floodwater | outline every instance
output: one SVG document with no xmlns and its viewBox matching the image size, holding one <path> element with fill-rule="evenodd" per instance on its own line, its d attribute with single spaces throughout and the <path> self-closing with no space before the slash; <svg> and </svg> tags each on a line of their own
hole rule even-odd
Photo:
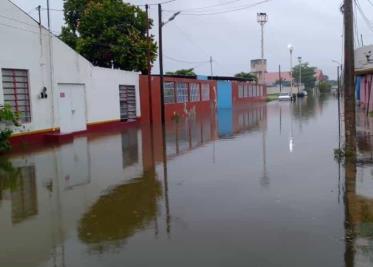
<svg viewBox="0 0 373 267">
<path fill-rule="evenodd" d="M 46 147 L 12 155 L 6 163 L 3 159 L 0 188 L 0 266 L 48 267 L 53 266 L 79 267 L 84 266 L 249 266 L 373 266 L 373 168 L 364 163 L 351 167 L 356 178 L 346 183 L 344 177 L 344 166 L 334 159 L 334 149 L 338 148 L 337 101 L 332 95 L 308 96 L 295 104 L 276 102 L 254 105 L 236 110 L 225 110 L 195 118 L 171 122 L 166 129 L 166 149 L 164 149 L 161 129 L 139 128 L 80 136 L 71 143 L 55 147 Z M 371 157 L 369 133 L 359 134 L 359 145 L 367 163 Z"/>
</svg>

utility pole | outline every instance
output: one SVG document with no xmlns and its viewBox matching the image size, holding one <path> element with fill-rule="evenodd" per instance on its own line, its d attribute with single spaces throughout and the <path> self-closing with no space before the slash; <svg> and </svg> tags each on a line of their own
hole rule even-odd
<svg viewBox="0 0 373 267">
<path fill-rule="evenodd" d="M 51 30 L 50 19 L 50 9 L 49 0 L 47 0 L 47 16 L 48 30 L 50 31 Z"/>
<path fill-rule="evenodd" d="M 160 79 L 160 83 L 161 107 L 161 118 L 162 126 L 165 126 L 165 119 L 164 100 L 164 85 L 163 78 L 164 80 L 163 63 L 163 52 L 162 33 L 162 29 L 163 25 L 162 18 L 162 9 L 161 4 L 158 4 L 158 17 L 159 21 L 158 25 L 159 29 L 159 59 Z"/>
<path fill-rule="evenodd" d="M 279 65 L 279 80 L 280 90 L 280 94 L 282 91 L 282 84 L 281 69 L 281 65 Z"/>
<path fill-rule="evenodd" d="M 302 58 L 300 57 L 298 57 L 299 65 L 299 74 L 298 89 L 298 96 L 300 92 L 301 81 L 301 79 L 302 75 L 301 77 L 302 71 Z"/>
<path fill-rule="evenodd" d="M 356 151 L 356 129 L 355 98 L 354 75 L 354 39 L 353 35 L 354 31 L 353 26 L 353 5 L 352 0 L 344 0 L 343 10 L 344 20 L 344 37 L 345 35 L 344 44 L 345 51 L 344 58 L 344 88 L 345 92 L 344 99 L 344 107 L 345 129 L 345 137 L 346 147 L 345 149 L 355 155 Z"/>
<path fill-rule="evenodd" d="M 210 58 L 210 75 L 213 76 L 213 59 L 211 55 Z"/>
<path fill-rule="evenodd" d="M 340 89 L 341 85 L 340 78 L 340 67 L 338 64 L 337 69 L 337 92 L 338 108 L 338 125 L 339 141 L 339 150 L 340 148 L 340 140 L 341 126 L 340 109 Z"/>
<path fill-rule="evenodd" d="M 147 30 L 147 74 L 149 98 L 149 121 L 151 129 L 152 129 L 153 124 L 153 120 L 152 103 L 152 92 L 151 73 L 151 56 L 150 52 L 151 46 L 149 28 L 150 28 L 149 19 L 149 6 L 147 3 L 145 6 L 146 10 Z"/>
<path fill-rule="evenodd" d="M 38 10 L 39 25 L 41 25 L 41 5 L 39 5 L 39 7 L 38 5 L 36 9 Z"/>
</svg>

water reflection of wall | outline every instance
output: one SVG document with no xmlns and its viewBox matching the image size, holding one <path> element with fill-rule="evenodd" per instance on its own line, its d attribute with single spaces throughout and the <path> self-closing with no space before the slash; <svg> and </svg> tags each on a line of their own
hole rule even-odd
<svg viewBox="0 0 373 267">
<path fill-rule="evenodd" d="M 17 177 L 17 185 L 14 190 L 11 191 L 12 215 L 12 224 L 20 223 L 24 221 L 28 218 L 33 216 L 37 214 L 38 210 L 37 203 L 37 194 L 36 185 L 35 168 L 32 166 L 28 166 L 19 168 L 19 177 Z"/>
<path fill-rule="evenodd" d="M 230 138 L 237 134 L 242 133 L 246 131 L 253 130 L 261 128 L 266 128 L 266 105 L 258 104 L 253 104 L 245 108 L 225 109 L 219 110 L 217 114 L 218 118 L 218 132 L 220 138 Z"/>
<path fill-rule="evenodd" d="M 142 210 L 141 205 L 148 205 L 143 210 L 152 210 L 146 214 L 154 214 L 156 199 L 155 194 L 151 194 L 145 189 L 153 187 L 155 181 L 150 182 L 139 179 L 144 176 L 142 142 L 143 137 L 141 130 L 134 129 L 132 133 L 124 132 L 118 132 L 102 135 L 93 134 L 87 137 L 76 138 L 72 143 L 53 148 L 49 147 L 33 152 L 11 156 L 10 161 L 13 165 L 15 170 L 10 180 L 6 181 L 1 176 L 2 196 L 0 203 L 0 233 L 2 237 L 0 241 L 0 266 L 39 266 L 44 263 L 60 262 L 55 266 L 62 266 L 66 257 L 65 253 L 64 244 L 69 240 L 79 246 L 76 228 L 78 222 L 86 212 L 100 205 L 100 196 L 109 195 L 108 199 L 116 200 L 111 205 L 106 203 L 109 211 L 120 213 L 122 208 L 128 204 L 128 210 Z M 137 203 L 131 201 L 144 191 L 144 201 Z M 115 231 L 116 221 L 112 220 L 111 230 Z M 133 228 L 137 225 L 141 228 L 141 224 L 136 224 Z"/>
<path fill-rule="evenodd" d="M 373 192 L 372 188 L 373 184 L 373 167 L 372 144 L 368 128 L 359 128 L 366 122 L 365 118 L 358 117 L 357 123 L 358 127 L 358 138 L 357 141 L 359 150 L 358 155 L 357 162 L 347 162 L 345 165 L 345 188 L 346 234 L 345 240 L 346 244 L 346 252 L 345 256 L 346 262 L 346 266 L 373 266 Z"/>
</svg>

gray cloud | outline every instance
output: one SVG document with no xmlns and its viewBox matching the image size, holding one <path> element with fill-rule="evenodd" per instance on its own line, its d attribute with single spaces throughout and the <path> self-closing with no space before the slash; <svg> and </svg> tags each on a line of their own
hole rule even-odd
<svg viewBox="0 0 373 267">
<path fill-rule="evenodd" d="M 283 69 L 289 69 L 289 54 L 287 48 L 288 43 L 292 43 L 295 47 L 294 56 L 302 56 L 305 61 L 324 70 L 325 74 L 335 77 L 335 64 L 330 61 L 334 59 L 341 60 L 342 48 L 342 15 L 339 10 L 340 1 L 326 0 L 272 0 L 267 3 L 245 10 L 212 16 L 192 16 L 180 15 L 172 22 L 166 25 L 164 29 L 164 54 L 175 59 L 190 61 L 208 61 L 211 55 L 214 59 L 214 73 L 220 75 L 232 75 L 238 72 L 249 70 L 249 60 L 260 56 L 260 29 L 256 21 L 256 12 L 267 12 L 269 16 L 269 21 L 265 28 L 265 54 L 269 64 L 269 70 L 276 71 L 280 63 Z M 231 0 L 178 0 L 164 6 L 164 10 L 183 10 L 230 2 Z M 183 68 L 196 67 L 196 71 L 201 74 L 209 74 L 210 68 L 209 63 L 184 63 L 165 58 L 165 70 L 172 70 Z M 45 1 L 35 0 L 12 0 L 32 16 L 36 17 L 36 10 L 31 10 L 39 4 L 45 7 Z M 358 30 L 364 35 L 365 43 L 373 43 L 372 33 L 364 23 L 360 16 L 358 16 Z M 63 22 L 63 13 L 58 11 L 52 11 L 52 30 L 58 33 Z M 211 10 L 219 11 L 247 5 L 258 1 L 256 0 L 241 0 L 230 4 L 217 7 Z M 373 11 L 373 7 L 366 1 L 360 0 L 364 10 L 369 14 Z M 52 8 L 62 9 L 63 0 L 50 0 Z M 157 22 L 157 13 L 157 6 L 151 6 L 150 16 Z M 145 0 L 137 1 L 133 0 L 128 2 L 138 5 L 146 4 Z M 173 14 L 170 12 L 164 12 L 165 20 Z M 157 23 L 151 32 L 157 36 Z M 45 12 L 43 12 L 43 20 L 46 25 Z M 158 71 L 157 62 L 154 68 L 154 72 Z M 155 3 L 158 1 L 151 0 L 147 3 Z"/>
</svg>

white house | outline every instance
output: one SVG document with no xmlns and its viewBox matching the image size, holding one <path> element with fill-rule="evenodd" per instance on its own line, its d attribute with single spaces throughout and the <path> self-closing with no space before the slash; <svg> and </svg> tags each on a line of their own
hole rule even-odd
<svg viewBox="0 0 373 267">
<path fill-rule="evenodd" d="M 20 114 L 23 126 L 16 130 L 16 134 L 29 134 L 59 131 L 63 134 L 84 131 L 91 125 L 124 121 L 133 121 L 140 117 L 139 73 L 96 67 L 51 33 L 9 0 L 0 0 L 0 72 L 0 105 L 9 104 Z"/>
</svg>

